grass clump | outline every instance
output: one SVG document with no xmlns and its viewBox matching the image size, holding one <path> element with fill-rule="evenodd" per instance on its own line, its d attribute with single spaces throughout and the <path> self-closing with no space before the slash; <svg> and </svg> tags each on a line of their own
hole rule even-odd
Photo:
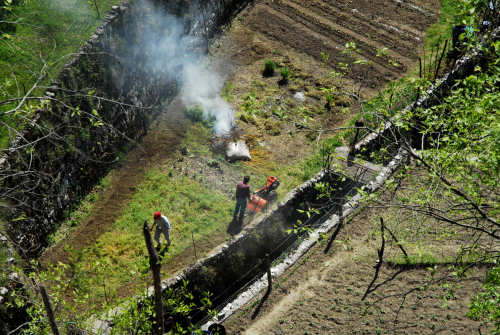
<svg viewBox="0 0 500 335">
<path fill-rule="evenodd" d="M 281 77 L 280 84 L 284 85 L 288 83 L 289 81 L 290 75 L 291 73 L 289 68 L 285 67 L 283 68 L 281 68 L 280 71 Z"/>
<path fill-rule="evenodd" d="M 263 76 L 265 77 L 269 77 L 273 76 L 276 68 L 276 64 L 274 61 L 270 60 L 266 60 L 266 61 L 264 65 Z"/>
</svg>

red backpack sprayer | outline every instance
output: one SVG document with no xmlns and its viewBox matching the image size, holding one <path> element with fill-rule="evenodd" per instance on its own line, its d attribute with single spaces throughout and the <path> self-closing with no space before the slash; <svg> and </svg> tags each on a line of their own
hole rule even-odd
<svg viewBox="0 0 500 335">
<path fill-rule="evenodd" d="M 270 200 L 274 197 L 276 197 L 276 193 L 274 192 L 280 184 L 280 182 L 278 178 L 274 176 L 269 176 L 266 181 L 266 185 L 254 192 L 252 200 L 247 203 L 247 209 L 253 214 L 261 212 L 267 205 Z"/>
</svg>

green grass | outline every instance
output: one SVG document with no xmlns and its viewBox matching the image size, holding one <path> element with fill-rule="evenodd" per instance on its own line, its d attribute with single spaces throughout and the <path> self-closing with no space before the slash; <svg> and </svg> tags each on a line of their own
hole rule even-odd
<svg viewBox="0 0 500 335">
<path fill-rule="evenodd" d="M 441 0 L 441 9 L 440 16 L 438 22 L 430 26 L 426 33 L 426 41 L 425 45 L 427 50 L 430 51 L 430 49 L 447 38 L 451 38 L 451 30 L 457 19 L 456 14 L 458 11 L 459 6 L 458 1 L 454 0 Z"/>
<path fill-rule="evenodd" d="M 210 153 L 210 149 L 207 144 L 213 134 L 211 128 L 209 128 L 202 123 L 198 121 L 188 128 L 182 141 L 182 145 L 188 148 L 190 154 L 204 155 L 208 155 Z"/>
<path fill-rule="evenodd" d="M 224 231 L 232 217 L 233 201 L 219 192 L 187 176 L 169 176 L 169 173 L 158 169 L 152 169 L 147 174 L 144 181 L 138 188 L 136 193 L 122 214 L 109 231 L 99 237 L 93 245 L 82 251 L 73 252 L 70 269 L 65 272 L 78 285 L 71 291 L 75 299 L 86 290 L 95 303 L 107 299 L 116 303 L 116 298 L 121 295 L 119 291 L 122 286 L 128 287 L 132 290 L 142 288 L 148 283 L 145 276 L 147 267 L 147 252 L 142 231 L 143 224 L 145 220 L 151 225 L 153 212 L 159 210 L 168 217 L 172 226 L 171 235 L 172 243 L 164 259 L 168 270 L 168 259 L 183 252 L 187 248 L 192 248 L 192 234 L 196 241 Z M 198 250 L 198 256 L 210 250 Z M 106 285 L 99 285 L 105 277 Z M 106 271 L 98 270 L 103 267 Z M 164 273 L 163 279 L 168 278 Z M 98 284 L 89 286 L 89 283 Z"/>
<path fill-rule="evenodd" d="M 39 76 L 44 63 L 47 64 L 47 75 L 40 85 L 46 85 L 57 76 L 61 69 L 73 53 L 77 52 L 83 44 L 89 38 L 101 21 L 97 16 L 95 9 L 85 0 L 28 0 L 15 7 L 11 17 L 4 18 L 11 21 L 18 20 L 15 31 L 5 34 L 0 33 L 0 101 L 10 98 L 21 97 L 33 86 Z M 119 0 L 96 0 L 102 17 Z M 19 127 L 21 122 L 19 117 L 2 115 L 0 120 Z M 0 130 L 0 148 L 8 145 L 8 132 L 3 126 Z M 0 106 L 0 113 L 13 108 L 13 104 Z M 46 89 L 41 88 L 34 91 L 32 95 L 37 96 L 43 93 Z M 27 114 L 31 113 L 28 107 L 23 109 Z"/>
</svg>

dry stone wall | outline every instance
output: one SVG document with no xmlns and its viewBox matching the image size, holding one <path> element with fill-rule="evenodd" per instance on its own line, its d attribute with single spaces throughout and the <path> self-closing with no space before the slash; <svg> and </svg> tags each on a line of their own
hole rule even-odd
<svg viewBox="0 0 500 335">
<path fill-rule="evenodd" d="M 66 212 L 86 194 L 116 163 L 118 155 L 144 135 L 151 120 L 158 112 L 162 103 L 168 102 L 178 91 L 180 77 L 173 71 L 158 71 L 150 65 L 151 57 L 145 44 L 150 42 L 147 32 L 157 28 L 154 14 L 158 6 L 177 16 L 184 27 L 184 33 L 211 37 L 218 29 L 218 25 L 228 21 L 228 16 L 240 7 L 245 1 L 214 0 L 204 3 L 206 21 L 201 25 L 195 13 L 201 9 L 196 2 L 185 0 L 158 0 L 154 3 L 142 1 L 133 1 L 115 6 L 105 18 L 102 24 L 82 48 L 66 65 L 60 74 L 47 91 L 47 100 L 34 119 L 12 145 L 6 155 L 0 158 L 0 173 L 3 180 L 2 193 L 8 206 L 9 233 L 23 255 L 30 257 L 36 256 L 47 246 L 49 234 L 54 231 Z"/>
</svg>

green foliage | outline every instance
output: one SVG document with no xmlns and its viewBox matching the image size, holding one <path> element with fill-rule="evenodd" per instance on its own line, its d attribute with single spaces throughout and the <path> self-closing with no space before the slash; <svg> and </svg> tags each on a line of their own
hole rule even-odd
<svg viewBox="0 0 500 335">
<path fill-rule="evenodd" d="M 245 98 L 244 102 L 241 107 L 240 118 L 243 121 L 247 123 L 254 122 L 253 116 L 263 116 L 262 106 L 263 108 L 263 102 L 259 100 L 253 92 Z"/>
<path fill-rule="evenodd" d="M 430 26 L 426 33 L 426 37 L 425 44 L 428 49 L 438 44 L 438 42 L 444 38 L 451 38 L 451 30 L 454 24 L 458 24 L 457 14 L 459 11 L 461 1 L 451 0 L 441 0 L 441 8 L 438 22 Z"/>
<path fill-rule="evenodd" d="M 0 20 L 15 22 L 12 29 L 7 29 L 0 23 L 0 79 L 0 101 L 23 96 L 32 86 L 40 76 L 45 63 L 47 67 L 41 85 L 46 85 L 55 78 L 72 53 L 76 52 L 95 30 L 100 22 L 90 5 L 84 1 L 72 0 L 64 1 L 32 0 L 28 1 L 2 0 L 0 7 L 7 11 L 4 18 L 0 13 Z M 16 115 L 5 115 L 4 112 L 14 107 L 13 103 L 0 105 L 0 120 L 19 129 L 22 125 L 24 118 L 30 118 L 31 114 L 35 108 L 31 103 L 26 103 Z M 119 0 L 95 0 L 102 13 L 107 11 Z M 0 130 L 0 147 L 5 147 L 8 143 L 8 128 L 3 126 Z M 40 96 L 45 89 L 34 90 L 33 95 Z"/>
<path fill-rule="evenodd" d="M 497 265 L 491 269 L 486 276 L 481 292 L 477 296 L 473 298 L 467 316 L 474 320 L 479 320 L 490 321 L 494 323 L 494 328 L 491 333 L 492 334 L 496 335 L 500 334 L 500 266 Z"/>
<path fill-rule="evenodd" d="M 500 103 L 500 96 L 497 89 L 500 83 L 500 63 L 498 57 L 485 68 L 476 67 L 476 72 L 457 84 L 454 91 L 442 104 L 430 109 L 418 111 L 418 116 L 423 120 L 421 132 L 432 138 L 432 144 L 430 149 L 422 153 L 422 157 L 430 163 L 434 171 L 438 171 L 458 184 L 471 200 L 478 204 L 491 202 L 491 211 L 498 214 L 500 210 L 499 203 L 487 195 L 487 189 L 493 190 L 499 187 L 500 163 L 500 126 L 497 122 L 500 118 L 498 107 Z M 496 42 L 494 52 L 497 56 L 500 49 L 500 43 Z M 432 136 L 439 133 L 441 136 Z M 413 117 L 407 114 L 407 118 Z"/>
<path fill-rule="evenodd" d="M 280 69 L 281 79 L 281 80 L 283 83 L 287 83 L 289 80 L 291 72 L 290 72 L 289 68 L 285 67 Z"/>
<path fill-rule="evenodd" d="M 182 286 L 176 289 L 168 288 L 163 294 L 162 300 L 164 314 L 174 320 L 173 329 L 167 334 L 190 334 L 197 330 L 196 326 L 190 322 L 189 315 L 194 311 L 200 310 L 209 315 L 215 315 L 215 311 L 211 310 L 212 304 L 210 298 L 210 294 L 206 292 L 200 297 L 196 297 L 188 287 L 188 282 L 184 281 Z M 142 334 L 147 335 L 151 334 L 153 329 L 155 312 L 153 298 L 147 296 L 145 291 L 140 299 L 135 299 L 128 305 L 128 309 L 114 319 L 114 326 L 111 334 L 131 334 L 138 335 Z"/>
<path fill-rule="evenodd" d="M 263 74 L 265 77 L 269 77 L 273 76 L 276 68 L 276 64 L 274 61 L 270 60 L 266 60 L 264 67 Z"/>
</svg>

